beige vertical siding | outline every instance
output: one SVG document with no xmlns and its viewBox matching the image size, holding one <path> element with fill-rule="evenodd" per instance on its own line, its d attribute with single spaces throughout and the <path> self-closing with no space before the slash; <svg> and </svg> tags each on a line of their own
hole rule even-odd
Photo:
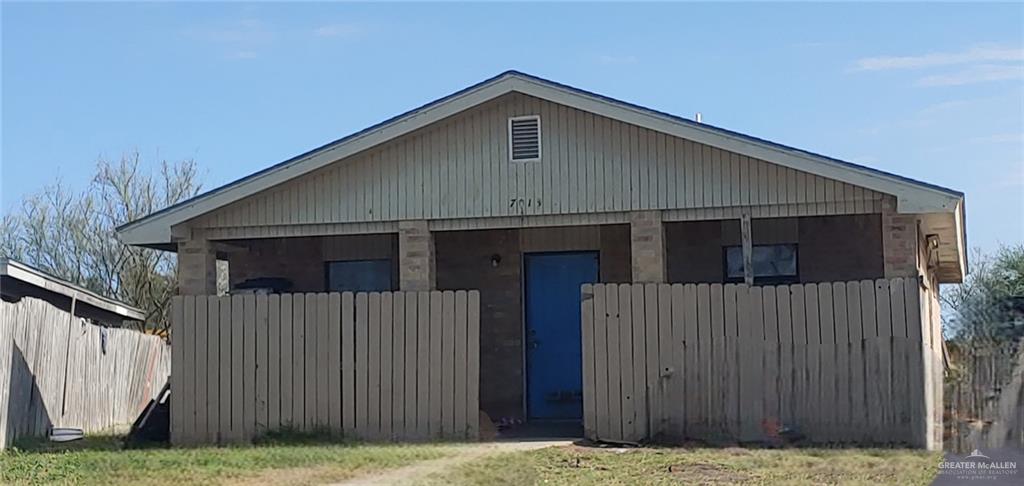
<svg viewBox="0 0 1024 486">
<path fill-rule="evenodd" d="M 880 195 L 869 190 L 743 156 L 523 95 L 512 93 L 408 135 L 198 218 L 191 224 L 209 228 L 242 228 L 350 223 L 371 224 L 407 219 L 466 220 L 462 228 L 469 229 L 481 218 L 610 213 L 644 209 L 681 209 L 674 219 L 701 218 L 694 210 L 710 210 L 709 216 L 729 214 L 731 208 L 757 208 L 754 217 L 872 212 Z M 540 162 L 510 163 L 507 151 L 507 121 L 510 116 L 540 114 L 543 156 Z M 246 237 L 281 235 L 264 229 L 268 234 L 246 233 Z"/>
</svg>

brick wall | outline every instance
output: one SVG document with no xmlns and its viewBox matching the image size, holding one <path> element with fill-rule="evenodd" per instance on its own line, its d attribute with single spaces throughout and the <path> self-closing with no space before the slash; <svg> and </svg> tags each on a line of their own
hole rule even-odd
<svg viewBox="0 0 1024 486">
<path fill-rule="evenodd" d="M 397 234 L 374 234 L 370 235 L 356 235 L 245 240 L 231 241 L 233 250 L 226 253 L 229 264 L 230 284 L 232 288 L 239 283 L 252 278 L 271 277 L 287 278 L 293 282 L 292 292 L 320 292 L 326 289 L 326 262 L 333 261 L 376 259 L 390 259 L 392 263 L 392 281 L 396 287 L 398 282 L 397 253 Z"/>
<path fill-rule="evenodd" d="M 524 253 L 560 251 L 599 251 L 601 281 L 609 282 L 627 282 L 630 277 L 629 225 L 616 225 L 599 227 L 547 228 L 516 230 L 489 230 L 434 233 L 438 289 L 479 289 L 481 301 L 480 386 L 480 407 L 495 421 L 504 417 L 522 418 L 524 397 L 523 300 L 522 262 Z M 490 262 L 496 254 L 501 260 L 496 268 Z"/>
<path fill-rule="evenodd" d="M 751 226 L 753 245 L 768 244 L 796 243 L 798 247 L 798 271 L 802 282 L 837 281 L 879 278 L 883 276 L 882 235 L 881 217 L 877 214 L 754 219 Z M 719 220 L 665 223 L 665 231 L 668 278 L 669 282 L 724 282 L 723 247 L 741 245 L 739 220 Z"/>
</svg>

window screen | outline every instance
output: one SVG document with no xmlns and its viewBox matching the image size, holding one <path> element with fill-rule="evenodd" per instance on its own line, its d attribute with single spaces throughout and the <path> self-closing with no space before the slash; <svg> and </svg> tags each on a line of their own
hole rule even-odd
<svg viewBox="0 0 1024 486">
<path fill-rule="evenodd" d="M 327 262 L 327 291 L 338 292 L 348 291 L 357 292 L 388 291 L 393 290 L 391 261 L 387 259 L 374 260 L 342 261 Z"/>
<path fill-rule="evenodd" d="M 752 255 L 753 271 L 755 280 L 763 283 L 796 281 L 798 276 L 797 267 L 797 244 L 780 244 L 778 245 L 755 245 L 752 249 Z M 742 247 L 738 246 L 725 247 L 725 268 L 727 280 L 742 280 L 744 276 L 744 263 Z"/>
</svg>

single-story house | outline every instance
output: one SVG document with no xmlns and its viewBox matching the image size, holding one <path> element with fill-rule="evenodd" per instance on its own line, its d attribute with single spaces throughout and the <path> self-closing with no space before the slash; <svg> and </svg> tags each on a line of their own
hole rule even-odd
<svg viewBox="0 0 1024 486">
<path fill-rule="evenodd" d="M 145 321 L 146 315 L 144 311 L 128 304 L 99 294 L 17 261 L 0 257 L 0 297 L 7 302 L 16 302 L 25 297 L 33 297 L 43 300 L 60 309 L 79 317 L 90 319 L 108 326 L 119 327 L 125 320 Z"/>
<path fill-rule="evenodd" d="M 122 242 L 178 252 L 180 294 L 175 313 L 186 345 L 179 369 L 197 382 L 185 398 L 189 424 L 217 429 L 193 440 L 226 440 L 242 412 L 247 433 L 284 426 L 329 426 L 375 438 L 401 438 L 398 428 L 422 420 L 409 393 L 423 392 L 422 369 L 404 375 L 396 370 L 427 366 L 427 416 L 438 413 L 442 426 L 427 425 L 427 435 L 446 435 L 445 420 L 456 420 L 455 436 L 475 436 L 477 406 L 494 423 L 581 421 L 590 438 L 628 442 L 684 437 L 774 440 L 778 430 L 800 428 L 814 441 L 908 442 L 933 449 L 941 442 L 941 369 L 938 283 L 960 282 L 967 270 L 963 193 L 691 120 L 511 70 L 118 228 Z M 256 356 L 255 410 L 234 410 L 215 400 L 226 379 L 248 391 L 250 348 Z M 216 260 L 228 260 L 232 289 L 260 287 L 271 295 L 216 297 Z M 213 330 L 229 323 L 241 330 L 255 322 L 262 330 L 253 343 Z M 771 386 L 748 390 L 753 371 L 772 370 Z M 432 394 L 453 367 L 455 389 Z M 423 327 L 424 314 L 456 324 Z M 838 409 L 844 416 L 818 417 L 810 409 Z M 305 403 L 292 402 L 297 388 L 304 383 Z M 206 373 L 216 362 L 231 369 Z M 419 311 L 419 337 L 410 336 Z"/>
</svg>

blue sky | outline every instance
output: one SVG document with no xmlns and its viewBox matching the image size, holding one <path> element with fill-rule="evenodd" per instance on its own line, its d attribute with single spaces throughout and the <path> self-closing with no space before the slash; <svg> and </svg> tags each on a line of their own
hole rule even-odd
<svg viewBox="0 0 1024 486">
<path fill-rule="evenodd" d="M 964 191 L 967 196 L 969 243 L 987 249 L 1024 240 L 1024 7 L 1018 4 L 862 4 L 366 4 L 344 3 L 276 4 L 115 3 L 97 4 L 4 4 L 2 8 L 2 209 L 9 210 L 24 196 L 59 177 L 75 186 L 84 185 L 97 159 L 137 149 L 148 163 L 193 157 L 200 164 L 206 189 L 223 184 L 511 68 L 686 117 L 699 111 L 712 124 Z"/>
</svg>

